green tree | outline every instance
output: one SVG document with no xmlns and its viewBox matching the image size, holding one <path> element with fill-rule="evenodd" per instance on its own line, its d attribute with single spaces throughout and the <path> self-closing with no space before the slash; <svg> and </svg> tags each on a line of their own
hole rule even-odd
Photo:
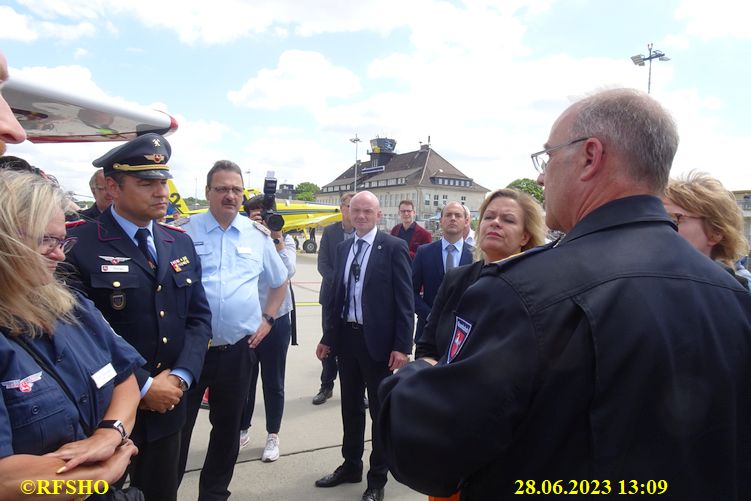
<svg viewBox="0 0 751 501">
<path fill-rule="evenodd" d="M 297 185 L 295 189 L 296 195 L 296 199 L 306 201 L 315 201 L 315 193 L 320 191 L 320 187 L 314 183 L 308 182 L 302 182 Z"/>
<path fill-rule="evenodd" d="M 535 181 L 531 179 L 527 178 L 521 178 L 523 179 L 518 179 L 510 183 L 506 188 L 512 188 L 526 193 L 530 195 L 536 199 L 541 205 L 544 200 L 544 195 L 543 188 Z"/>
</svg>

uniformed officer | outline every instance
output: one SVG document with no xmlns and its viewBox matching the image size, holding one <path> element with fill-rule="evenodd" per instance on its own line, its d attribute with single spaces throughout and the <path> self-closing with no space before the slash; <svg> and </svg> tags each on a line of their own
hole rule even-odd
<svg viewBox="0 0 751 501">
<path fill-rule="evenodd" d="M 404 368 L 381 385 L 382 409 L 378 424 L 394 478 L 422 492 L 446 497 L 460 487 L 462 500 L 513 500 L 524 494 L 603 494 L 664 494 L 666 499 L 689 501 L 748 499 L 751 488 L 751 296 L 736 280 L 682 239 L 660 201 L 678 144 L 678 132 L 669 114 L 653 98 L 633 89 L 614 89 L 594 94 L 570 106 L 553 125 L 543 150 L 532 155 L 545 195 L 547 226 L 566 233 L 560 241 L 484 267 L 479 280 L 465 291 L 451 319 L 453 335 L 447 355 L 433 368 L 423 359 Z"/>
<path fill-rule="evenodd" d="M 92 299 L 116 332 L 137 349 L 148 362 L 135 373 L 143 396 L 132 437 L 140 450 L 130 469 L 131 483 L 143 490 L 147 500 L 175 500 L 178 484 L 178 461 L 181 429 L 187 417 L 183 394 L 200 375 L 210 338 L 211 315 L 201 281 L 201 265 L 190 238 L 181 230 L 154 222 L 165 215 L 168 201 L 167 179 L 171 178 L 167 164 L 171 151 L 169 143 L 160 135 L 147 133 L 112 150 L 92 163 L 104 169 L 106 187 L 114 202 L 96 221 L 81 223 L 69 233 L 78 238 L 79 244 L 67 255 L 67 262 L 72 266 L 70 283 L 81 289 Z"/>
<path fill-rule="evenodd" d="M 212 429 L 209 443 L 199 482 L 199 500 L 226 500 L 230 494 L 228 490 L 238 453 L 241 415 L 248 395 L 255 356 L 254 351 L 271 332 L 277 312 L 285 297 L 288 273 L 266 228 L 238 214 L 243 198 L 243 182 L 240 166 L 228 160 L 220 160 L 208 171 L 205 191 L 209 206 L 209 211 L 194 216 L 183 226 L 192 238 L 203 265 L 203 282 L 212 312 L 212 341 L 203 370 L 196 384 L 187 394 L 188 419 L 183 431 L 180 455 L 180 473 L 184 471 L 192 432 L 204 391 L 209 388 L 209 413 Z M 259 301 L 259 277 L 270 287 L 267 300 L 263 308 Z"/>
</svg>

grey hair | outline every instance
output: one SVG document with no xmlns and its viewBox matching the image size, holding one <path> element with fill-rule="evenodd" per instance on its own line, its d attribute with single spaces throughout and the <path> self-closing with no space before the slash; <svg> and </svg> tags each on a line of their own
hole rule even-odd
<svg viewBox="0 0 751 501">
<path fill-rule="evenodd" d="M 679 142 L 679 137 L 676 125 L 671 115 L 657 101 L 640 91 L 632 89 L 614 89 L 601 92 L 581 100 L 574 105 L 575 115 L 571 130 L 571 138 L 594 137 L 599 139 L 605 144 L 606 150 L 610 148 L 616 151 L 624 158 L 631 177 L 635 180 L 645 183 L 657 193 L 661 193 L 667 185 L 672 164 Z"/>
<path fill-rule="evenodd" d="M 97 177 L 97 176 L 100 172 L 103 173 L 103 168 L 100 168 L 95 171 L 92 175 L 89 182 L 89 186 L 93 194 L 95 192 Z"/>
</svg>

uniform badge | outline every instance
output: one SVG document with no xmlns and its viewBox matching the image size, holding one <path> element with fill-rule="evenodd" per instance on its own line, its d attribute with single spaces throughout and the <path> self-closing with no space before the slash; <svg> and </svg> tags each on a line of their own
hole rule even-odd
<svg viewBox="0 0 751 501">
<path fill-rule="evenodd" d="M 102 256 L 97 256 L 100 258 L 104 260 L 109 262 L 114 265 L 118 265 L 119 263 L 131 260 L 131 258 L 127 257 Z"/>
<path fill-rule="evenodd" d="M 472 324 L 458 316 L 456 318 L 455 327 L 447 356 L 447 363 L 450 363 L 458 354 L 465 343 L 469 335 L 472 328 Z"/>
<path fill-rule="evenodd" d="M 174 260 L 170 262 L 170 264 L 174 270 L 176 272 L 180 272 L 182 271 L 182 267 L 185 266 L 190 263 L 190 262 L 187 256 L 183 256 L 183 257 Z"/>
<path fill-rule="evenodd" d="M 42 371 L 28 376 L 26 378 L 13 380 L 2 382 L 0 384 L 7 389 L 19 389 L 20 392 L 24 393 L 28 393 L 32 391 L 33 386 L 35 382 L 41 380 L 42 376 Z"/>
<path fill-rule="evenodd" d="M 118 273 L 129 272 L 129 265 L 101 265 L 101 272 L 106 273 L 114 273 L 112 272 Z"/>
<path fill-rule="evenodd" d="M 110 297 L 111 309 L 119 311 L 124 309 L 126 305 L 126 294 L 122 291 L 113 291 Z"/>
</svg>

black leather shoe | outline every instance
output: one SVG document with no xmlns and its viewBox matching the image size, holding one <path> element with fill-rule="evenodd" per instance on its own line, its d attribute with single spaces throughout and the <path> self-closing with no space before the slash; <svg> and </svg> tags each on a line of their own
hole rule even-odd
<svg viewBox="0 0 751 501">
<path fill-rule="evenodd" d="M 315 487 L 333 487 L 345 483 L 357 483 L 362 481 L 362 469 L 355 470 L 345 467 L 345 465 L 341 465 L 331 474 L 325 476 L 315 482 Z"/>
<path fill-rule="evenodd" d="M 327 389 L 321 388 L 316 396 L 312 400 L 313 405 L 319 405 L 325 403 L 328 399 L 332 397 L 333 393 L 333 389 Z"/>
<path fill-rule="evenodd" d="M 368 488 L 364 493 L 360 501 L 382 501 L 384 498 L 384 488 Z"/>
</svg>

